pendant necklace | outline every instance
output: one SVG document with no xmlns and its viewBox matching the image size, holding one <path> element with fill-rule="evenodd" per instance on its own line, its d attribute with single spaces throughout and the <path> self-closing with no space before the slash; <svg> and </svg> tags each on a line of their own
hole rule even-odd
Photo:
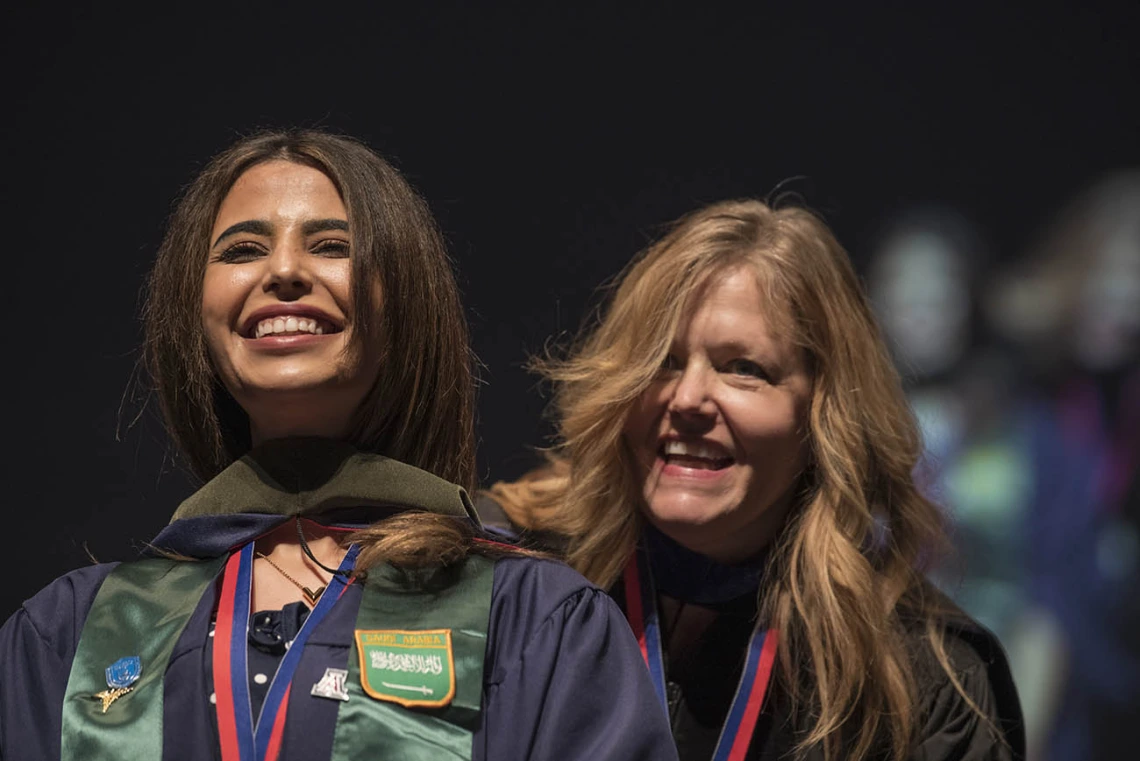
<svg viewBox="0 0 1140 761">
<path fill-rule="evenodd" d="M 321 585 L 315 591 L 306 586 L 296 580 L 264 553 L 257 551 L 256 556 L 264 559 L 283 576 L 301 591 L 310 608 L 314 607 L 324 591 L 327 585 Z"/>
</svg>

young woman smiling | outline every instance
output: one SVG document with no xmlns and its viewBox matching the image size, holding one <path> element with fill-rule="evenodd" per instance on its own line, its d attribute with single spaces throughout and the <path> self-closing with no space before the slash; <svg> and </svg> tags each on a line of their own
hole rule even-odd
<svg viewBox="0 0 1140 761">
<path fill-rule="evenodd" d="M 666 720 L 654 703 L 651 682 L 620 612 L 606 596 L 567 567 L 485 541 L 465 490 L 474 472 L 472 370 L 465 323 L 449 261 L 427 206 L 383 159 L 353 139 L 302 131 L 263 134 L 241 140 L 212 160 L 179 203 L 152 273 L 146 309 L 146 356 L 171 436 L 205 485 L 177 509 L 169 526 L 152 541 L 153 557 L 77 570 L 46 587 L 0 628 L 0 757 L 8 759 L 220 759 L 228 761 L 382 757 L 409 759 L 654 759 L 675 757 Z"/>
<path fill-rule="evenodd" d="M 942 539 L 938 510 L 916 490 L 911 474 L 921 449 L 914 422 L 849 258 L 822 222 L 806 210 L 742 201 L 716 204 L 688 215 L 626 268 L 602 317 L 565 359 L 536 363 L 555 386 L 554 408 L 560 436 L 545 467 L 515 483 L 498 483 L 478 505 L 487 519 L 507 520 L 506 529 L 555 536 L 573 566 L 617 597 L 639 639 L 661 702 L 670 716 L 682 760 L 766 759 L 1005 759 L 1024 754 L 1017 699 L 999 643 L 937 595 L 921 573 Z"/>
</svg>

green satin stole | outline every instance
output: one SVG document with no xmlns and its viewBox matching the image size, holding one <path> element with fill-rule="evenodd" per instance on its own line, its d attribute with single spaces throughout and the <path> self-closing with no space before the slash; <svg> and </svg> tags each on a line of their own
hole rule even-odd
<svg viewBox="0 0 1140 761">
<path fill-rule="evenodd" d="M 207 561 L 145 560 L 122 564 L 112 571 L 99 590 L 83 628 L 63 701 L 62 759 L 161 759 L 163 742 L 163 678 L 172 651 L 194 609 L 223 566 L 225 557 Z M 494 561 L 474 554 L 464 562 L 448 568 L 404 572 L 388 566 L 371 569 L 363 590 L 355 629 L 373 631 L 450 629 L 456 689 L 449 705 L 439 708 L 408 708 L 373 698 L 363 692 L 356 641 L 348 658 L 348 701 L 340 704 L 331 760 L 346 761 L 379 755 L 411 761 L 470 760 L 481 708 L 484 664 Z M 105 713 L 96 694 L 106 689 L 105 668 L 121 657 L 140 655 L 143 673 L 130 692 L 116 700 Z M 301 701 L 291 700 L 295 711 L 311 698 L 305 694 Z M 297 685 L 306 694 L 310 685 Z"/>
<path fill-rule="evenodd" d="M 72 666 L 63 706 L 62 753 L 63 759 L 161 759 L 163 731 L 163 678 L 174 646 L 193 611 L 222 568 L 226 557 L 201 561 L 149 559 L 119 565 L 102 584 L 86 620 Z M 340 706 L 333 758 L 340 761 L 380 747 L 402 759 L 471 758 L 471 733 L 477 728 L 494 562 L 473 555 L 453 568 L 403 573 L 387 566 L 373 569 L 363 591 L 357 630 L 451 629 L 457 692 L 449 706 L 433 709 L 408 709 L 371 698 L 361 690 L 356 643 L 348 663 L 350 700 Z M 313 437 L 269 441 L 245 454 L 180 505 L 171 521 L 241 513 L 312 515 L 342 507 L 416 509 L 479 523 L 464 489 L 410 465 L 356 449 L 343 442 Z M 118 698 L 104 714 L 96 694 L 106 689 L 105 668 L 126 655 L 141 657 L 142 672 L 132 691 Z M 367 730 L 347 731 L 341 725 Z"/>
<path fill-rule="evenodd" d="M 449 705 L 439 708 L 408 708 L 368 696 L 362 688 L 358 644 L 355 640 L 349 657 L 347 687 L 349 700 L 340 705 L 331 761 L 347 761 L 370 758 L 390 758 L 405 761 L 470 761 L 472 754 L 473 733 L 479 727 L 494 560 L 472 554 L 463 564 L 427 572 L 402 572 L 388 566 L 370 571 L 356 624 L 357 631 L 396 630 L 414 631 L 450 629 L 456 690 Z"/>
<path fill-rule="evenodd" d="M 71 669 L 63 703 L 61 759 L 158 759 L 162 758 L 163 726 L 163 679 L 171 652 L 202 596 L 222 568 L 226 557 L 205 561 L 179 561 L 163 559 L 149 559 L 118 565 L 102 583 L 84 624 Z M 105 713 L 96 694 L 107 689 L 105 669 L 122 657 L 139 655 L 143 669 L 131 692 L 117 699 Z"/>
</svg>

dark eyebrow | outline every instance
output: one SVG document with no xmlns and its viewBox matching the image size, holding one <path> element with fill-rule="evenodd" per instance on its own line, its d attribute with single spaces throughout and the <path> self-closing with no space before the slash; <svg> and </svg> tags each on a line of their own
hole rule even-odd
<svg viewBox="0 0 1140 761">
<path fill-rule="evenodd" d="M 247 220 L 234 224 L 221 233 L 215 241 L 213 245 L 215 247 L 225 238 L 237 234 L 245 232 L 263 236 L 270 236 L 273 231 L 272 225 L 264 220 Z"/>
<path fill-rule="evenodd" d="M 250 233 L 263 236 L 272 236 L 273 228 L 269 222 L 262 220 L 247 220 L 232 225 L 220 234 L 213 244 L 215 248 L 224 238 L 241 233 Z M 306 221 L 302 225 L 302 234 L 307 236 L 320 232 L 331 230 L 349 231 L 349 226 L 346 220 L 330 218 Z"/>
<path fill-rule="evenodd" d="M 309 220 L 302 224 L 302 233 L 307 236 L 320 232 L 332 230 L 336 230 L 348 232 L 349 228 L 348 222 L 344 220 L 329 218 L 330 219 Z"/>
</svg>

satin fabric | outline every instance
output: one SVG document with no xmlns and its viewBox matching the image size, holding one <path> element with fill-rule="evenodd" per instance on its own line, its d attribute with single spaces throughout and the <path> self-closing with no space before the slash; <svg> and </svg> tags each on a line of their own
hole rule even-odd
<svg viewBox="0 0 1140 761">
<path fill-rule="evenodd" d="M 162 758 L 163 677 L 174 645 L 206 588 L 213 584 L 221 563 L 148 560 L 119 566 L 105 581 L 93 604 L 78 647 L 64 705 L 62 757 L 83 759 Z M 493 561 L 473 555 L 461 567 L 443 572 L 446 577 L 404 573 L 389 567 L 374 570 L 361 597 L 355 628 L 363 630 L 393 629 L 400 630 L 451 629 L 456 692 L 449 706 L 436 710 L 411 710 L 367 696 L 360 687 L 359 659 L 355 653 L 348 658 L 349 676 L 346 685 L 351 700 L 340 706 L 331 760 L 345 761 L 398 751 L 405 761 L 470 761 L 473 731 L 479 727 L 487 630 L 493 579 Z M 93 695 L 106 687 L 102 670 L 123 655 L 139 655 L 145 668 L 133 691 L 114 703 L 106 714 Z"/>
<path fill-rule="evenodd" d="M 447 577 L 434 583 L 426 574 L 408 574 L 386 566 L 370 575 L 357 617 L 356 630 L 450 630 L 456 689 L 450 704 L 442 708 L 409 710 L 393 703 L 372 699 L 362 688 L 358 652 L 349 655 L 346 686 L 350 700 L 341 705 L 333 742 L 332 761 L 349 761 L 390 756 L 395 748 L 401 761 L 470 761 L 472 754 L 472 733 L 479 727 L 482 699 L 483 675 L 494 563 L 485 557 L 471 556 L 461 567 L 440 572 Z"/>
<path fill-rule="evenodd" d="M 88 615 L 73 662 L 64 699 L 61 738 L 62 757 L 80 759 L 162 758 L 164 678 L 172 651 L 206 588 L 212 583 L 224 559 L 197 562 L 150 559 L 119 566 L 103 583 Z M 95 695 L 107 688 L 105 668 L 125 656 L 140 656 L 142 671 L 131 692 L 116 700 L 105 713 Z"/>
<path fill-rule="evenodd" d="M 544 761 L 664 761 L 677 756 L 629 627 L 612 601 L 563 564 L 527 557 L 507 557 L 494 564 L 479 725 L 470 740 L 473 761 L 520 758 Z M 256 449 L 205 487 L 149 545 L 187 557 L 218 558 L 300 513 L 327 525 L 357 527 L 406 509 L 429 510 L 472 521 L 465 492 L 431 474 L 338 444 L 318 440 Z M 58 579 L 22 606 L 0 629 L 0 757 L 12 761 L 60 758 L 61 717 L 65 686 L 92 601 L 113 567 L 102 565 L 78 570 Z M 164 685 L 161 752 L 140 756 L 168 761 L 195 761 L 216 756 L 218 745 L 208 656 L 211 613 L 217 592 L 216 581 L 202 594 L 171 655 Z M 310 689 L 329 668 L 348 668 L 363 588 L 354 582 L 305 645 L 296 673 L 282 742 L 281 761 L 330 758 L 340 702 L 310 695 Z M 331 481 L 346 473 L 343 490 L 323 488 L 308 475 L 292 480 L 278 474 L 306 461 L 305 451 L 324 464 L 316 469 Z"/>
</svg>

